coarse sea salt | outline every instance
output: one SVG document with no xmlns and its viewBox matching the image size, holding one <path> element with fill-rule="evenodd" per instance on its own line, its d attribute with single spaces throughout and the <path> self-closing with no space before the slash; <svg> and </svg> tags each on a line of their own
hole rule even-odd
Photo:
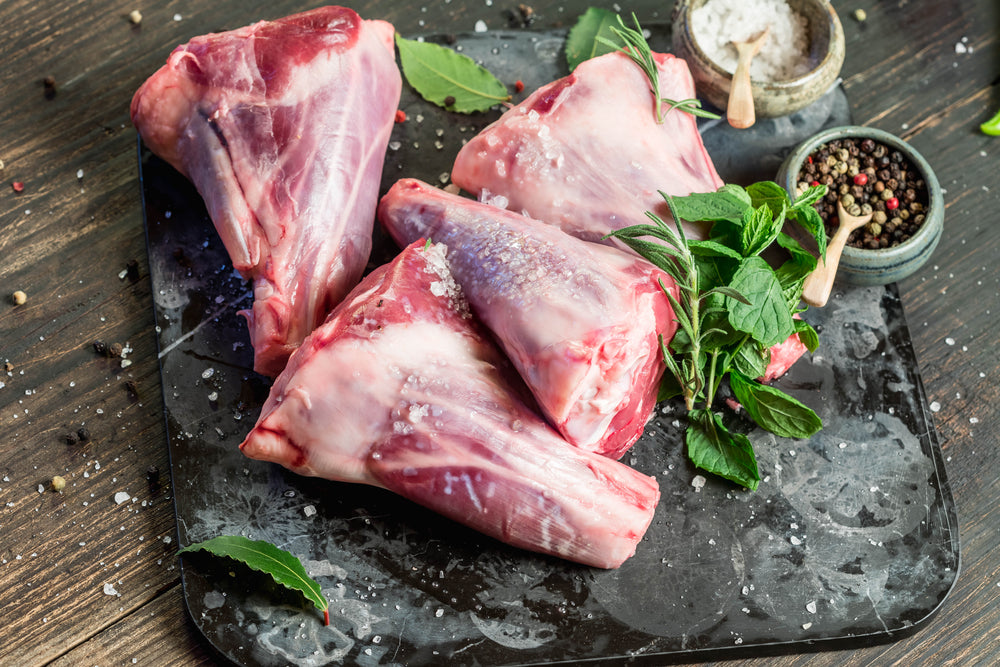
<svg viewBox="0 0 1000 667">
<path fill-rule="evenodd" d="M 808 24 L 805 18 L 793 10 L 785 0 L 707 0 L 704 4 L 691 12 L 691 30 L 698 44 L 707 56 L 729 74 L 736 70 L 737 52 L 732 42 L 748 41 L 769 26 L 771 31 L 751 64 L 751 78 L 763 81 L 784 81 L 804 75 L 810 70 Z"/>
</svg>

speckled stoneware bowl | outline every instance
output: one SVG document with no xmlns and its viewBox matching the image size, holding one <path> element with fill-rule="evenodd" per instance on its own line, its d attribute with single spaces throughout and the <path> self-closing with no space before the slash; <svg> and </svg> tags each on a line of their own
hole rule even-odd
<svg viewBox="0 0 1000 667">
<path fill-rule="evenodd" d="M 809 72 L 797 78 L 777 82 L 751 81 L 756 117 L 763 118 L 785 116 L 806 107 L 831 89 L 838 77 L 845 57 L 845 40 L 842 25 L 836 12 L 827 0 L 787 0 L 794 11 L 805 17 L 809 25 L 810 49 L 808 57 L 812 66 Z M 727 109 L 732 76 L 709 58 L 699 45 L 691 29 L 691 13 L 707 0 L 677 0 L 672 17 L 672 52 L 687 61 L 694 79 L 698 96 L 719 109 Z"/>
<path fill-rule="evenodd" d="M 861 249 L 848 246 L 844 248 L 837 273 L 837 280 L 857 285 L 881 285 L 898 281 L 912 274 L 928 260 L 939 242 L 943 230 L 944 206 L 940 184 L 927 161 L 910 145 L 894 135 L 877 129 L 858 126 L 846 126 L 826 129 L 800 144 L 785 160 L 777 173 L 777 181 L 794 197 L 800 170 L 807 157 L 822 145 L 834 140 L 849 137 L 870 138 L 902 153 L 921 173 L 927 185 L 928 201 L 924 222 L 913 236 L 897 246 L 881 249 Z"/>
</svg>

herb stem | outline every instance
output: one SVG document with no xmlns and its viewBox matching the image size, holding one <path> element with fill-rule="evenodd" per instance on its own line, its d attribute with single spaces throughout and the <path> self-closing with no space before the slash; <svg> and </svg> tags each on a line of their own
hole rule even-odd
<svg viewBox="0 0 1000 667">
<path fill-rule="evenodd" d="M 717 362 L 720 351 L 717 347 L 710 354 L 710 360 L 709 371 L 707 381 L 707 388 L 705 394 L 706 409 L 711 409 L 718 386 L 717 377 Z"/>
<path fill-rule="evenodd" d="M 700 336 L 696 335 L 692 338 L 690 356 L 692 362 L 689 368 L 689 378 L 684 387 L 684 393 L 686 406 L 689 411 L 694 409 L 697 398 L 703 387 L 702 383 L 698 382 L 698 366 L 697 361 L 700 354 Z M 692 299 L 690 307 L 690 318 L 692 322 L 697 323 L 699 314 L 698 299 Z"/>
</svg>

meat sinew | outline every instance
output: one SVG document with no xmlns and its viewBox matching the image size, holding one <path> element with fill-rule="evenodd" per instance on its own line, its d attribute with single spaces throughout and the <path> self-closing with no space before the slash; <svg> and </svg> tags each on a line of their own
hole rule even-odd
<svg viewBox="0 0 1000 667">
<path fill-rule="evenodd" d="M 458 154 L 452 171 L 452 182 L 483 200 L 501 196 L 509 209 L 560 227 L 575 236 L 596 242 L 611 231 L 634 224 L 649 223 L 644 211 L 653 211 L 666 221 L 671 219 L 659 189 L 673 196 L 715 191 L 723 185 L 703 145 L 693 115 L 677 110 L 666 112 L 662 124 L 656 123 L 649 81 L 637 65 L 622 53 L 610 53 L 581 63 L 572 74 L 540 88 L 467 143 Z M 653 54 L 658 65 L 661 96 L 680 101 L 695 96 L 693 81 L 685 61 L 667 54 Z M 708 228 L 686 224 L 685 230 L 691 238 L 705 238 Z"/>
<path fill-rule="evenodd" d="M 325 7 L 269 22 L 262 22 L 230 32 L 200 36 L 174 50 L 167 62 L 136 92 L 131 105 L 132 119 L 147 146 L 194 182 L 237 270 L 254 282 L 254 306 L 245 314 L 255 352 L 254 370 L 276 376 L 290 353 L 360 279 L 371 250 L 371 234 L 384 156 L 400 94 L 402 81 L 394 58 L 392 25 L 381 21 L 365 21 L 349 8 Z"/>
<path fill-rule="evenodd" d="M 401 247 L 423 237 L 446 244 L 450 268 L 478 317 L 490 328 L 532 392 L 543 412 L 568 441 L 582 448 L 619 459 L 640 435 L 656 401 L 658 384 L 664 369 L 658 338 L 661 332 L 668 342 L 676 329 L 672 309 L 658 282 L 677 295 L 674 280 L 645 261 L 614 248 L 582 241 L 556 228 L 515 213 L 444 192 L 412 178 L 398 181 L 380 201 L 378 218 Z"/>
<path fill-rule="evenodd" d="M 522 385 L 498 349 L 479 328 L 447 267 L 444 245 L 417 242 L 407 247 L 393 262 L 373 271 L 297 350 L 274 385 L 257 424 L 240 447 L 248 457 L 276 462 L 298 473 L 383 487 L 508 544 L 600 567 L 616 567 L 630 556 L 650 523 L 660 495 L 656 481 L 618 462 L 571 446 L 521 400 Z"/>
</svg>

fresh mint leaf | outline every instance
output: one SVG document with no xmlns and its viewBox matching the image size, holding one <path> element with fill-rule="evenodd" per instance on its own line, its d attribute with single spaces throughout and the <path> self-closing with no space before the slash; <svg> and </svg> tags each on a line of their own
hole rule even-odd
<svg viewBox="0 0 1000 667">
<path fill-rule="evenodd" d="M 681 197 L 671 197 L 678 216 L 683 220 L 695 222 L 700 221 L 727 221 L 739 224 L 743 217 L 744 212 L 752 208 L 750 198 L 744 189 L 738 186 L 726 184 L 715 192 L 705 193 L 694 193 Z"/>
<path fill-rule="evenodd" d="M 787 209 L 792 207 L 792 203 L 785 189 L 776 183 L 771 181 L 762 181 L 747 186 L 746 191 L 750 196 L 753 208 L 758 208 L 766 203 L 773 213 L 777 213 L 783 209 Z"/>
<path fill-rule="evenodd" d="M 701 344 L 703 348 L 712 349 L 724 349 L 737 344 L 746 337 L 745 333 L 735 330 L 729 322 L 729 312 L 726 306 L 727 298 L 723 292 L 715 292 L 705 299 L 702 310 L 701 331 L 702 340 Z"/>
<path fill-rule="evenodd" d="M 794 319 L 795 332 L 798 336 L 801 343 L 811 352 L 815 352 L 819 346 L 819 341 L 818 334 L 814 328 L 807 322 L 801 319 Z"/>
<path fill-rule="evenodd" d="M 808 275 L 815 270 L 817 263 L 816 258 L 802 247 L 796 240 L 782 232 L 776 239 L 777 243 L 789 253 L 789 259 L 774 271 L 789 304 L 793 308 L 799 303 L 804 282 Z"/>
<path fill-rule="evenodd" d="M 784 222 L 786 209 L 784 207 L 773 212 L 767 204 L 762 204 L 757 208 L 747 210 L 744 214 L 742 222 L 741 237 L 742 254 L 746 257 L 758 255 L 771 245 L 780 232 Z M 779 213 L 776 217 L 773 213 Z"/>
<path fill-rule="evenodd" d="M 727 197 L 731 197 L 743 202 L 746 207 L 753 207 L 752 199 L 746 189 L 736 184 L 729 184 L 727 183 L 718 188 L 716 193 Z"/>
<path fill-rule="evenodd" d="M 761 257 L 755 256 L 744 259 L 729 286 L 742 294 L 750 302 L 746 304 L 732 299 L 728 299 L 730 324 L 736 329 L 750 334 L 763 345 L 771 346 L 784 341 L 793 331 L 792 317 L 780 284 L 770 266 Z"/>
<path fill-rule="evenodd" d="M 719 286 L 728 286 L 743 257 L 694 255 L 694 259 L 698 277 L 698 287 L 701 292 L 705 293 Z M 736 255 L 741 254 L 733 250 Z"/>
<path fill-rule="evenodd" d="M 621 43 L 611 28 L 618 26 L 618 14 L 602 8 L 590 7 L 582 14 L 568 34 L 565 46 L 565 51 L 568 67 L 571 72 L 583 61 L 617 50 L 618 47 L 611 46 L 606 42 Z"/>
<path fill-rule="evenodd" d="M 774 433 L 779 436 L 802 439 L 810 437 L 822 428 L 822 422 L 815 412 L 797 400 L 774 387 L 760 383 L 745 376 L 738 372 L 732 372 L 729 378 L 730 386 L 735 397 L 759 426 Z"/>
<path fill-rule="evenodd" d="M 279 584 L 287 588 L 301 592 L 305 597 L 324 613 L 325 624 L 329 625 L 328 603 L 322 593 L 320 585 L 307 574 L 301 562 L 296 556 L 265 541 L 257 541 L 235 535 L 223 535 L 205 541 L 192 544 L 179 550 L 179 554 L 202 550 L 217 556 L 227 557 L 240 562 L 252 569 L 268 574 Z"/>
<path fill-rule="evenodd" d="M 778 234 L 775 240 L 777 244 L 788 252 L 791 257 L 790 261 L 794 264 L 799 265 L 805 270 L 805 275 L 811 272 L 815 267 L 817 263 L 816 258 L 803 247 L 796 239 L 789 235 L 782 232 Z"/>
<path fill-rule="evenodd" d="M 749 342 L 740 346 L 732 358 L 732 368 L 748 377 L 762 377 L 765 373 L 770 360 L 770 348 L 766 348 L 753 342 Z"/>
<path fill-rule="evenodd" d="M 825 257 L 827 242 L 825 227 L 821 217 L 811 203 L 803 205 L 801 197 L 788 212 L 787 218 L 801 227 L 816 241 L 818 250 L 821 257 Z M 819 190 L 821 198 L 827 189 L 823 185 Z"/>
<path fill-rule="evenodd" d="M 405 39 L 397 33 L 395 39 L 403 72 L 409 84 L 426 100 L 451 111 L 468 114 L 487 110 L 495 105 L 509 100 L 510 96 L 505 86 L 494 75 L 471 59 L 448 48 L 434 43 Z"/>
<path fill-rule="evenodd" d="M 689 411 L 689 424 L 685 436 L 688 455 L 694 465 L 704 470 L 735 482 L 755 491 L 759 485 L 760 477 L 752 446 L 748 438 L 741 434 L 729 432 L 718 417 L 711 410 L 703 409 Z"/>
<path fill-rule="evenodd" d="M 727 257 L 738 260 L 742 259 L 743 255 L 739 252 L 722 243 L 712 240 L 706 240 L 702 241 L 694 240 L 688 241 L 688 246 L 692 254 L 699 257 Z"/>
<path fill-rule="evenodd" d="M 813 206 L 821 200 L 825 195 L 828 188 L 824 185 L 819 185 L 815 186 L 811 186 L 791 204 L 791 208 L 798 210 Z"/>
</svg>

